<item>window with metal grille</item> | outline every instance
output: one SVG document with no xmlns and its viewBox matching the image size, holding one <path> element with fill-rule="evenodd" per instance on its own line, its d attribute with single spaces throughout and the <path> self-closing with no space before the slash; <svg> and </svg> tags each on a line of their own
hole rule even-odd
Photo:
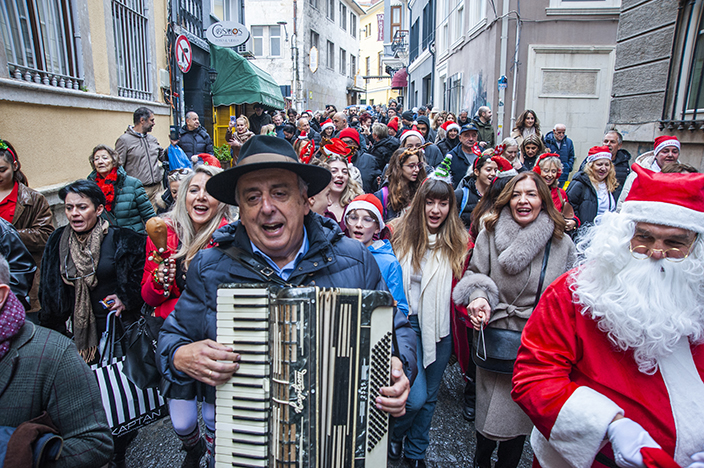
<svg viewBox="0 0 704 468">
<path fill-rule="evenodd" d="M 0 4 L 0 31 L 3 37 L 10 76 L 16 79 L 51 86 L 79 90 L 83 84 L 83 76 L 81 66 L 81 59 L 78 55 L 74 38 L 78 36 L 77 26 L 73 24 L 74 19 L 70 0 L 36 0 L 29 2 L 21 0 L 3 0 Z"/>
<path fill-rule="evenodd" d="M 119 96 L 147 100 L 152 100 L 150 72 L 150 49 L 148 33 L 148 20 L 146 16 L 146 9 L 145 0 L 112 0 L 113 27 L 116 56 L 118 91 Z"/>
</svg>

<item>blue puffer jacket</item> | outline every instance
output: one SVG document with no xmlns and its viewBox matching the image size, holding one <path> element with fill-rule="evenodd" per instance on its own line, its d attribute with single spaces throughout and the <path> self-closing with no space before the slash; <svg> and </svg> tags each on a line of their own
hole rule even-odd
<svg viewBox="0 0 704 468">
<path fill-rule="evenodd" d="M 137 179 L 128 175 L 121 165 L 117 170 L 117 181 L 115 185 L 115 196 L 112 207 L 110 212 L 104 211 L 103 217 L 109 221 L 112 226 L 124 227 L 129 228 L 140 233 L 146 233 L 145 226 L 146 221 L 155 216 L 154 209 L 148 198 L 141 182 Z M 95 181 L 98 172 L 94 171 L 88 177 L 89 180 Z"/>
<path fill-rule="evenodd" d="M 174 310 L 164 322 L 159 336 L 158 351 L 159 368 L 166 380 L 178 386 L 194 385 L 194 380 L 172 367 L 172 356 L 178 347 L 206 339 L 216 340 L 216 302 L 218 285 L 225 283 L 262 283 L 261 277 L 230 258 L 219 248 L 201 250 L 191 262 L 187 275 L 187 289 L 181 296 Z M 335 221 L 312 213 L 304 217 L 310 248 L 300 261 L 297 270 L 288 280 L 289 284 L 309 286 L 357 288 L 372 290 L 387 290 L 380 271 L 370 252 L 358 241 L 345 237 Z M 412 383 L 417 373 L 416 342 L 415 334 L 403 312 L 397 310 L 394 320 L 395 334 L 399 349 L 395 351 L 404 365 L 405 372 Z M 223 249 L 233 245 L 252 256 L 252 250 L 250 240 L 243 225 L 238 221 L 216 231 L 213 238 Z M 215 403 L 215 388 L 198 383 L 207 402 Z M 257 257 L 264 264 L 264 258 Z"/>
<path fill-rule="evenodd" d="M 407 316 L 409 312 L 409 306 L 405 294 L 403 284 L 403 273 L 399 262 L 388 239 L 383 239 L 375 242 L 368 248 L 374 257 L 381 271 L 384 280 L 393 297 L 397 303 L 397 308 Z"/>
<path fill-rule="evenodd" d="M 560 186 L 567 181 L 570 173 L 573 169 L 575 155 L 573 141 L 565 136 L 559 148 L 553 131 L 551 131 L 545 135 L 544 142 L 549 152 L 558 154 L 563 166 L 562 176 L 559 179 Z"/>
</svg>

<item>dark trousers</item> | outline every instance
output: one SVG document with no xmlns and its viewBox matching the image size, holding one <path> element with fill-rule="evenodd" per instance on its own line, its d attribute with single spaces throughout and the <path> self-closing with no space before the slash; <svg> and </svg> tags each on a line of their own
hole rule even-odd
<svg viewBox="0 0 704 468">
<path fill-rule="evenodd" d="M 478 432 L 476 432 L 477 442 L 473 466 L 476 468 L 491 468 L 491 457 L 498 443 L 498 460 L 495 465 L 495 468 L 516 468 L 520 461 L 526 436 L 520 436 L 516 438 L 499 442 L 487 438 Z"/>
<path fill-rule="evenodd" d="M 466 384 L 464 392 L 465 405 L 473 407 L 475 406 L 476 398 L 476 366 L 472 358 L 473 346 L 473 333 L 474 329 L 467 327 L 466 329 L 467 337 L 470 353 L 470 358 L 465 371 L 465 376 Z"/>
</svg>

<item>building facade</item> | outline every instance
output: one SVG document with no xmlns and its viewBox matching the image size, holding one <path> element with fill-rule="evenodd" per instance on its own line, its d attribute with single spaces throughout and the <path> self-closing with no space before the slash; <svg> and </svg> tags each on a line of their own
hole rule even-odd
<svg viewBox="0 0 704 468">
<path fill-rule="evenodd" d="M 692 165 L 700 171 L 704 170 L 704 61 L 702 54 L 704 50 L 704 1 L 656 0 L 636 1 L 623 0 L 620 13 L 614 82 L 608 123 L 624 135 L 624 146 L 634 156 L 652 150 L 654 138 L 663 134 L 674 135 L 682 142 L 681 161 Z"/>
<path fill-rule="evenodd" d="M 350 104 L 358 104 L 363 87 L 354 79 L 359 69 L 359 23 L 364 11 L 361 6 L 352 0 L 245 0 L 246 25 L 252 34 L 252 50 L 255 65 L 268 73 L 290 93 L 284 93 L 297 111 L 324 109 L 326 104 L 333 104 L 340 108 Z"/>
<path fill-rule="evenodd" d="M 139 106 L 149 107 L 155 113 L 156 123 L 153 133 L 165 148 L 168 144 L 170 109 L 163 90 L 169 88 L 169 76 L 164 33 L 168 15 L 163 2 L 131 2 L 125 0 L 69 0 L 60 2 L 45 0 L 32 1 L 33 8 L 27 8 L 27 1 L 7 0 L 0 8 L 0 112 L 4 116 L 0 125 L 0 137 L 13 143 L 32 188 L 43 191 L 53 206 L 58 203 L 57 190 L 66 183 L 87 176 L 91 171 L 89 160 L 92 148 L 100 143 L 114 146 L 116 140 L 133 121 L 132 114 Z"/>
<path fill-rule="evenodd" d="M 435 33 L 436 8 L 438 0 L 409 0 L 408 5 L 410 10 L 409 21 L 410 26 L 409 35 L 409 54 L 407 71 L 408 75 L 407 98 L 405 108 L 410 108 L 428 104 L 436 105 L 433 98 L 435 66 L 436 62 Z"/>
<path fill-rule="evenodd" d="M 391 87 L 391 76 L 387 73 L 384 61 L 384 41 L 385 29 L 390 27 L 385 12 L 385 3 L 381 0 L 377 0 L 368 7 L 361 19 L 360 42 L 360 66 L 365 90 L 361 104 L 378 105 L 388 104 L 389 100 L 398 98 L 399 92 Z"/>
<path fill-rule="evenodd" d="M 480 106 L 487 105 L 493 110 L 493 122 L 498 141 L 509 136 L 517 118 L 525 108 L 533 110 L 539 118 L 543 136 L 558 123 L 565 123 L 568 137 L 574 141 L 577 161 L 585 157 L 589 148 L 601 142 L 607 124 L 616 50 L 616 37 L 618 25 L 620 0 L 579 1 L 557 0 L 543 0 L 528 2 L 513 0 L 494 1 L 480 0 L 437 0 L 437 33 L 435 37 L 436 60 L 434 96 L 438 107 L 455 112 L 466 109 L 472 117 Z"/>
</svg>

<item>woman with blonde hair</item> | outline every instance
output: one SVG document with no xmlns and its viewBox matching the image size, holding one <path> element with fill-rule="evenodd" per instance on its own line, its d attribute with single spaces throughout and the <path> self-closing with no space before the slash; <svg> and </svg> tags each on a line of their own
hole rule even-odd
<svg viewBox="0 0 704 468">
<path fill-rule="evenodd" d="M 576 216 L 581 222 L 580 230 L 585 226 L 595 223 L 602 214 L 608 211 L 615 211 L 617 205 L 613 194 L 618 185 L 609 147 L 603 146 L 591 147 L 583 171 L 579 171 L 573 178 L 566 192 L 567 197 L 574 210 Z"/>
<path fill-rule="evenodd" d="M 164 319 L 172 312 L 185 286 L 185 276 L 191 261 L 200 250 L 212 247 L 212 235 L 218 229 L 229 223 L 228 212 L 229 207 L 210 196 L 205 187 L 208 180 L 223 170 L 213 166 L 200 165 L 189 175 L 182 180 L 173 210 L 163 215 L 167 228 L 167 247 L 173 253 L 169 258 L 158 262 L 157 250 L 152 240 L 148 238 L 146 248 L 147 258 L 145 262 L 141 293 L 144 300 L 148 305 L 154 307 L 154 315 Z M 168 398 L 172 425 L 176 434 L 183 444 L 186 456 L 181 467 L 197 467 L 205 451 L 206 444 L 210 435 L 206 432 L 205 441 L 201 436 L 198 425 L 197 396 L 202 394 L 197 383 L 180 386 L 164 380 L 163 395 Z M 204 414 L 214 414 L 214 406 L 203 402 L 202 407 Z"/>
<path fill-rule="evenodd" d="M 437 172 L 420 186 L 408 210 L 396 221 L 392 239 L 392 245 L 401 265 L 404 291 L 409 304 L 409 321 L 417 336 L 418 344 L 418 374 L 411 388 L 406 404 L 406 414 L 396 419 L 390 441 L 389 458 L 399 459 L 403 451 L 407 463 L 415 467 L 425 466 L 425 457 L 429 442 L 429 433 L 442 376 L 453 350 L 452 318 L 455 313 L 451 298 L 453 288 L 465 269 L 468 250 L 468 238 L 467 233 L 457 213 L 455 196 L 449 177 L 443 178 Z"/>
<path fill-rule="evenodd" d="M 356 197 L 364 193 L 359 183 L 350 176 L 350 168 L 346 158 L 338 155 L 334 155 L 324 160 L 329 166 L 332 177 L 330 188 L 330 199 L 331 203 L 328 208 L 329 211 L 333 216 L 335 220 L 340 226 L 344 233 L 346 229 L 344 218 L 345 207 Z"/>
<path fill-rule="evenodd" d="M 520 114 L 516 122 L 516 125 L 512 131 L 510 137 L 514 138 L 520 146 L 524 139 L 531 135 L 535 134 L 540 138 L 542 137 L 540 129 L 540 122 L 536 114 L 533 110 L 527 109 Z"/>
<path fill-rule="evenodd" d="M 248 119 L 245 115 L 241 115 L 233 122 L 231 119 L 225 137 L 226 142 L 231 146 L 232 166 L 236 165 L 239 155 L 241 147 L 246 141 L 255 134 L 250 129 L 250 124 Z M 233 133 L 233 127 L 237 130 Z"/>
<path fill-rule="evenodd" d="M 382 188 L 373 194 L 382 202 L 384 223 L 401 215 L 410 205 L 418 189 L 427 176 L 422 149 L 399 148 L 391 156 L 386 172 L 386 181 L 382 184 Z"/>
<path fill-rule="evenodd" d="M 532 429 L 532 422 L 511 398 L 511 373 L 520 342 L 521 333 L 544 289 L 552 282 L 569 269 L 574 261 L 575 248 L 570 238 L 564 235 L 565 221 L 553 204 L 549 189 L 541 177 L 533 171 L 527 171 L 517 175 L 509 182 L 499 196 L 490 215 L 485 218 L 485 227 L 478 235 L 468 270 L 452 294 L 457 306 L 467 306 L 468 321 L 474 328 L 472 356 L 476 365 L 476 431 L 477 442 L 473 466 L 480 468 L 491 468 L 493 452 L 499 444 L 497 466 L 503 468 L 516 468 L 520 460 L 525 439 Z M 504 353 L 501 360 L 491 353 L 499 345 Z M 506 355 L 507 350 L 511 350 L 513 359 Z"/>
</svg>

